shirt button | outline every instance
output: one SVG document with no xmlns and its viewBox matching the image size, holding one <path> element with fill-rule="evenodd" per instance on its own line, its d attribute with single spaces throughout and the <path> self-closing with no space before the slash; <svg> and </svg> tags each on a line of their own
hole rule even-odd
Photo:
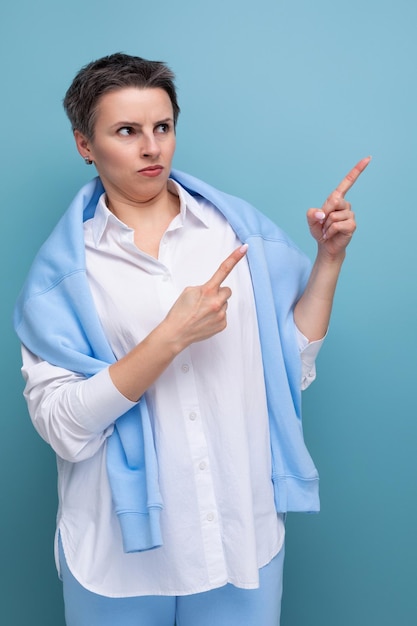
<svg viewBox="0 0 417 626">
<path fill-rule="evenodd" d="M 190 369 L 188 364 L 184 363 L 181 367 L 182 372 L 184 373 L 188 373 L 189 369 Z"/>
<path fill-rule="evenodd" d="M 206 517 L 207 521 L 211 522 L 214 521 L 215 516 L 214 515 L 213 513 L 208 513 Z"/>
<path fill-rule="evenodd" d="M 206 462 L 202 461 L 199 465 L 199 469 L 202 470 L 206 469 L 207 465 Z"/>
<path fill-rule="evenodd" d="M 190 412 L 189 414 L 189 418 L 191 421 L 195 421 L 197 417 L 197 413 L 195 412 Z"/>
</svg>

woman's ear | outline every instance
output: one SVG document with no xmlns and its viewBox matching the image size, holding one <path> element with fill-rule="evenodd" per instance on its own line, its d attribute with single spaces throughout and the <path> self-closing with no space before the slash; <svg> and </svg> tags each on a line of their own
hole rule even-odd
<svg viewBox="0 0 417 626">
<path fill-rule="evenodd" d="M 79 130 L 74 130 L 74 137 L 76 144 L 77 149 L 81 156 L 82 156 L 86 163 L 90 164 L 93 162 L 90 147 L 90 142 Z"/>
</svg>

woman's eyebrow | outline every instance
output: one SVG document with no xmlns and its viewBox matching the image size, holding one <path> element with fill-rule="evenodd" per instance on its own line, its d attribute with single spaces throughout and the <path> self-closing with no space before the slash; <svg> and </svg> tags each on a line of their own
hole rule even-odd
<svg viewBox="0 0 417 626">
<path fill-rule="evenodd" d="M 111 126 L 114 127 L 118 127 L 129 126 L 139 128 L 141 128 L 143 125 L 138 122 L 124 120 L 116 122 Z M 155 121 L 153 124 L 155 126 L 166 123 L 171 122 L 169 123 L 173 123 L 173 118 L 169 117 L 163 119 Z"/>
<path fill-rule="evenodd" d="M 171 123 L 173 122 L 173 118 L 169 117 L 162 119 L 156 122 L 155 121 L 155 125 L 171 122 Z"/>
</svg>

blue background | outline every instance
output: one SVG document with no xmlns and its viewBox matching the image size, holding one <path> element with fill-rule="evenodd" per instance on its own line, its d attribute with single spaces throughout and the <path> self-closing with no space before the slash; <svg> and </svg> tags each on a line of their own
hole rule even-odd
<svg viewBox="0 0 417 626">
<path fill-rule="evenodd" d="M 317 516 L 289 515 L 283 626 L 416 626 L 417 492 L 416 347 L 416 118 L 417 3 L 413 0 L 352 0 L 346 3 L 335 0 L 224 0 L 145 3 L 137 0 L 99 1 L 16 0 L 2 8 L 0 23 L 1 93 L 1 277 L 2 397 L 0 450 L 1 510 L 1 624 L 57 626 L 64 625 L 60 585 L 55 573 L 52 550 L 56 501 L 55 457 L 31 426 L 22 397 L 19 347 L 11 328 L 11 309 L 34 254 L 76 191 L 92 174 L 77 153 L 60 101 L 78 68 L 93 59 L 118 50 L 168 62 L 176 73 L 181 109 L 175 165 L 255 204 L 280 224 L 312 258 L 315 250 L 305 224 L 305 210 L 319 205 L 360 157 L 373 154 L 373 161 L 349 195 L 359 223 L 339 285 L 329 337 L 318 359 L 319 379 L 304 395 L 305 437 L 321 474 L 322 513 Z"/>
</svg>

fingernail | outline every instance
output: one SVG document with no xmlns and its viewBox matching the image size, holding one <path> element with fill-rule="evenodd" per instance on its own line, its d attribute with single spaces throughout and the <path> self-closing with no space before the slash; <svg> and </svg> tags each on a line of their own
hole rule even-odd
<svg viewBox="0 0 417 626">
<path fill-rule="evenodd" d="M 239 249 L 240 252 L 242 253 L 246 252 L 248 248 L 248 244 L 246 243 L 247 244 L 243 244 Z"/>
<path fill-rule="evenodd" d="M 325 218 L 325 213 L 322 211 L 317 211 L 315 214 L 315 218 L 320 221 L 324 220 Z"/>
</svg>

